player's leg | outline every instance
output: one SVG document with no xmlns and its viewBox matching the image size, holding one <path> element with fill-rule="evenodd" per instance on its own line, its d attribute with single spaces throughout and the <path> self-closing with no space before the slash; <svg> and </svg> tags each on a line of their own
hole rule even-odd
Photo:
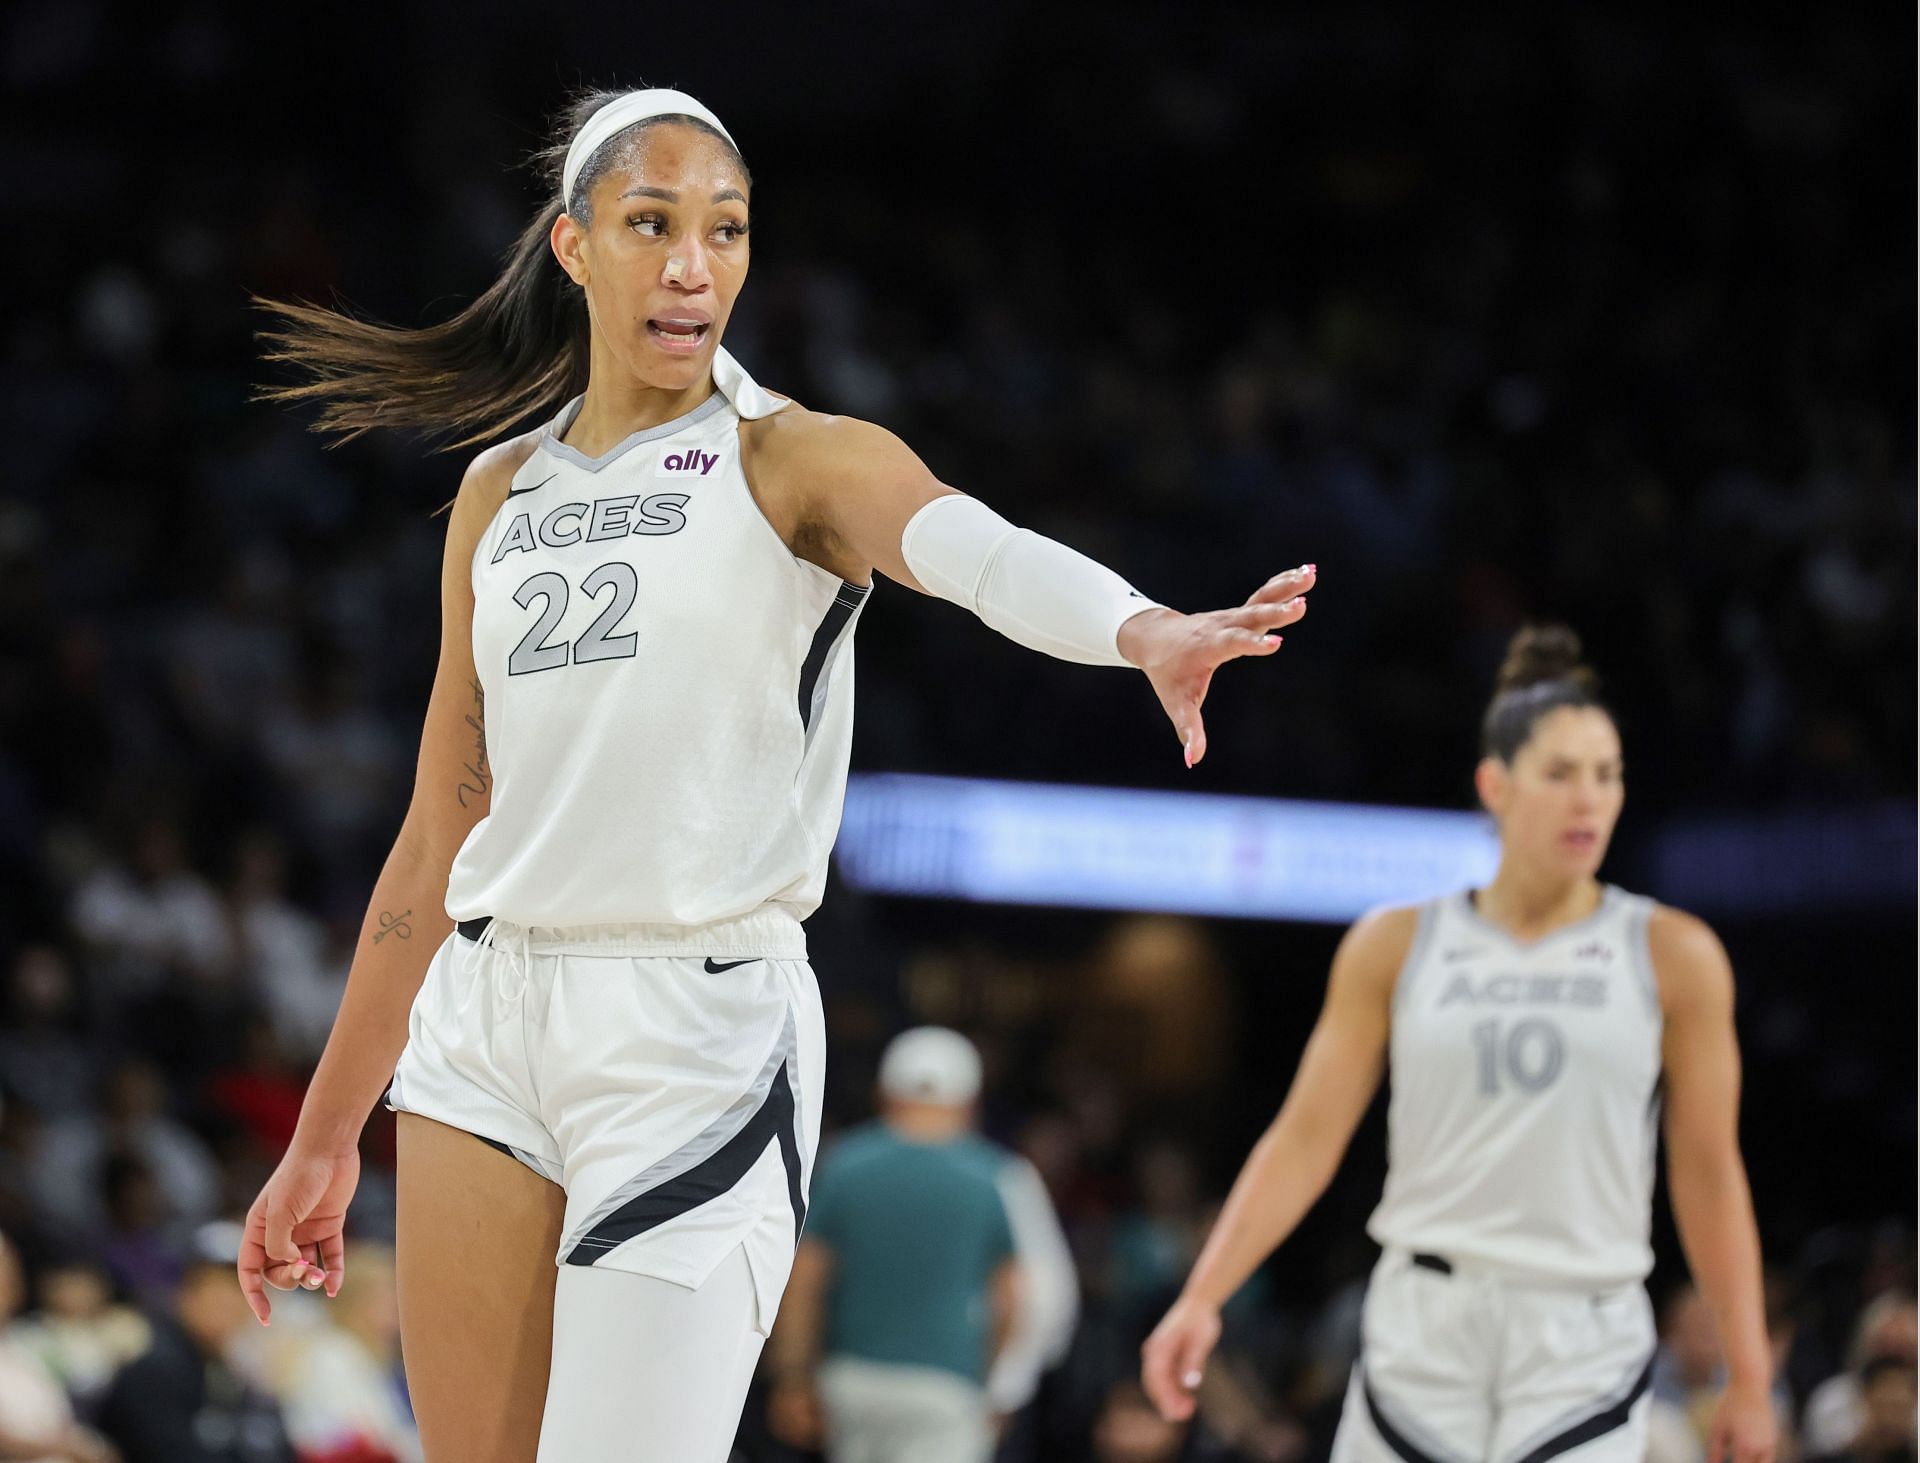
<svg viewBox="0 0 1920 1463">
<path fill-rule="evenodd" d="M 764 1338 L 756 1328 L 758 1302 L 745 1250 L 737 1247 L 695 1291 L 662 1279 L 596 1266 L 560 1265 L 553 1320 L 551 1365 L 538 1463 L 726 1463 Z"/>
<path fill-rule="evenodd" d="M 397 1270 L 399 1310 L 408 1387 L 428 1463 L 534 1463 L 547 1387 L 556 1251 L 564 1213 L 564 1192 L 517 1160 L 459 1129 L 405 1111 L 398 1115 Z"/>
<path fill-rule="evenodd" d="M 1657 1339 L 1651 1305 L 1642 1286 L 1633 1285 L 1599 1293 L 1539 1291 L 1514 1293 L 1509 1309 L 1508 1333 L 1498 1389 L 1499 1411 L 1491 1457 L 1564 1459 L 1569 1463 L 1636 1463 L 1645 1456 L 1649 1427 L 1651 1366 Z"/>
</svg>

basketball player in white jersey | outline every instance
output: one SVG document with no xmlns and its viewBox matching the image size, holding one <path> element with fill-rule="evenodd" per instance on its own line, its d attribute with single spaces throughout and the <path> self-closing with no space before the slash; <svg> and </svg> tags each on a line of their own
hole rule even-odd
<svg viewBox="0 0 1920 1463">
<path fill-rule="evenodd" d="M 399 1115 L 398 1272 L 407 1378 L 432 1463 L 719 1463 L 728 1453 L 749 1380 L 794 1258 L 819 1130 L 825 1033 L 801 922 L 818 904 L 840 815 L 852 728 L 852 633 L 875 572 L 960 603 L 1011 639 L 1062 659 L 1145 670 L 1194 763 L 1206 749 L 1199 709 L 1213 670 L 1232 657 L 1271 654 L 1315 580 L 1310 567 L 1277 575 L 1237 609 L 1185 616 L 1152 603 L 1111 572 L 939 483 L 903 443 L 877 426 L 807 411 L 758 387 L 719 342 L 747 271 L 750 178 L 714 114 L 680 92 L 644 91 L 584 98 L 548 159 L 555 187 L 494 286 L 459 317 L 424 331 L 393 330 L 302 305 L 278 306 L 277 354 L 312 378 L 277 395 L 323 403 L 321 426 L 349 436 L 377 425 L 439 428 L 476 442 L 539 408 L 551 421 L 475 458 L 453 506 L 443 573 L 443 640 L 409 813 L 375 889 L 343 1002 L 288 1153 L 252 1208 L 240 1280 L 264 1323 L 270 1287 L 340 1288 L 358 1132 L 380 1094 Z"/>
<path fill-rule="evenodd" d="M 1730 965 L 1716 936 L 1699 920 L 1596 879 L 1623 800 L 1621 741 L 1571 632 L 1556 628 L 1516 636 L 1485 720 L 1477 791 L 1500 826 L 1502 861 L 1487 888 L 1366 916 L 1349 931 L 1334 960 L 1325 1006 L 1280 1112 L 1244 1167 L 1180 1297 L 1143 1347 L 1143 1383 L 1165 1416 L 1186 1418 L 1220 1328 L 1219 1307 L 1295 1226 L 1328 1184 L 1384 1073 L 1390 1074 L 1389 1177 L 1368 1231 L 1384 1248 L 1364 1301 L 1361 1351 L 1332 1454 L 1343 1463 L 1630 1463 L 1644 1458 L 1654 1326 L 1646 1293 L 1657 1123 L 1664 1106 L 1674 1215 L 1698 1286 L 1709 1302 L 1729 1363 L 1729 1383 L 1713 1425 L 1712 1463 L 1770 1463 L 1775 1441 L 1758 1240 L 1737 1134 L 1739 1071 Z"/>
</svg>

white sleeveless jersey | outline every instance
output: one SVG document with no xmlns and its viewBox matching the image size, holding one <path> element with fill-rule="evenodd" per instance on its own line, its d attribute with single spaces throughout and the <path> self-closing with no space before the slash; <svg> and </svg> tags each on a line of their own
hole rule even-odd
<svg viewBox="0 0 1920 1463">
<path fill-rule="evenodd" d="M 1654 902 L 1608 885 L 1593 916 L 1526 945 L 1478 915 L 1464 892 L 1426 905 L 1394 992 L 1390 1044 L 1389 1173 L 1368 1232 L 1383 1245 L 1472 1260 L 1541 1280 L 1603 1286 L 1642 1279 L 1651 1269 L 1650 1230 L 1659 1104 L 1662 1019 L 1645 929 Z"/>
<path fill-rule="evenodd" d="M 634 434 L 595 459 L 558 440 L 579 410 L 578 397 L 549 424 L 473 554 L 474 658 L 484 695 L 486 748 L 494 778 L 490 813 L 474 827 L 453 863 L 446 909 L 457 920 L 496 915 L 516 925 L 712 924 L 774 906 L 802 920 L 818 906 L 842 807 L 851 740 L 854 623 L 868 590 L 794 556 L 758 508 L 741 467 L 737 425 L 788 405 L 758 388 L 723 350 L 713 365 L 717 391 L 688 415 Z"/>
</svg>

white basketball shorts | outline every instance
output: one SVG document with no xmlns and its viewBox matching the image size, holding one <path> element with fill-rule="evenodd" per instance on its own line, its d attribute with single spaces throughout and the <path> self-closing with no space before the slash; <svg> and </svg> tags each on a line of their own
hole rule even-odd
<svg viewBox="0 0 1920 1463">
<path fill-rule="evenodd" d="M 821 1004 L 798 922 L 768 909 L 711 927 L 605 926 L 570 929 L 523 928 L 496 921 L 465 921 L 435 954 L 419 991 L 386 1105 L 468 1131 L 512 1155 L 566 1190 L 565 1222 L 556 1263 L 627 1271 L 697 1289 L 735 1247 L 744 1247 L 753 1278 L 759 1334 L 769 1334 L 804 1218 L 820 1128 L 825 1046 Z"/>
<path fill-rule="evenodd" d="M 1438 1257 L 1388 1249 L 1373 1271 L 1363 1308 L 1361 1357 L 1354 1368 L 1332 1454 L 1336 1463 L 1640 1463 L 1646 1452 L 1651 1369 L 1656 1337 L 1651 1305 L 1639 1282 L 1603 1289 L 1546 1286 Z"/>
</svg>

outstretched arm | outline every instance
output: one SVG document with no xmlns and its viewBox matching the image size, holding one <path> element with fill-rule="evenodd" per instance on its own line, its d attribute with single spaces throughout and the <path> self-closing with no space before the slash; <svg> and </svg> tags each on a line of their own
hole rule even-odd
<svg viewBox="0 0 1920 1463">
<path fill-rule="evenodd" d="M 1317 575 L 1311 564 L 1274 576 L 1238 607 L 1185 615 L 1158 605 L 1108 569 L 1065 545 L 1015 525 L 976 499 L 945 486 L 893 433 L 863 421 L 790 409 L 764 422 L 754 440 L 750 478 L 790 508 L 794 549 L 849 579 L 864 580 L 874 568 L 903 585 L 959 603 L 1005 636 L 1046 654 L 1081 663 L 1137 667 L 1147 674 L 1184 746 L 1189 767 L 1205 754 L 1205 733 L 1200 711 L 1214 671 L 1228 659 L 1272 654 L 1281 644 L 1277 631 L 1301 619 Z"/>
<path fill-rule="evenodd" d="M 1737 1134 L 1741 1068 L 1733 1017 L 1733 975 L 1726 953 L 1709 926 L 1692 916 L 1663 907 L 1649 921 L 1649 941 L 1663 1005 L 1669 1187 L 1676 1223 L 1695 1280 L 1713 1315 L 1729 1367 L 1729 1384 L 1716 1415 L 1708 1463 L 1770 1463 L 1775 1447 L 1770 1355 L 1765 1331 L 1760 1244 Z"/>
<path fill-rule="evenodd" d="M 1177 1420 L 1191 1416 L 1202 1369 L 1220 1333 L 1219 1308 L 1295 1227 L 1328 1185 L 1382 1078 L 1388 1038 L 1393 987 L 1418 925 L 1416 909 L 1395 909 L 1368 915 L 1350 930 L 1335 956 L 1323 1011 L 1308 1042 L 1282 1108 L 1247 1160 L 1178 1300 L 1143 1346 L 1142 1385 L 1164 1416 Z"/>
</svg>

